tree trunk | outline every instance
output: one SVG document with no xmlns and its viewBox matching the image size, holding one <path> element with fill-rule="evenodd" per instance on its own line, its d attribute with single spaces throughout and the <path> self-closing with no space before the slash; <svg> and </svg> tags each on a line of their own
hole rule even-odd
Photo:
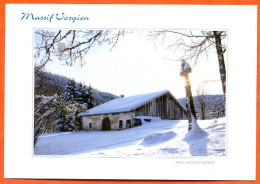
<svg viewBox="0 0 260 184">
<path fill-rule="evenodd" d="M 193 98 L 191 90 L 191 87 L 189 86 L 187 86 L 185 87 L 186 91 L 186 98 L 189 98 L 187 99 L 188 101 L 191 112 L 195 119 L 197 119 L 196 116 L 196 114 L 194 106 Z"/>
<path fill-rule="evenodd" d="M 216 44 L 216 48 L 218 57 L 219 67 L 220 76 L 222 84 L 222 88 L 224 96 L 225 99 L 226 96 L 226 72 L 224 58 L 223 53 L 224 53 L 222 48 L 221 37 L 222 32 L 218 31 L 213 31 L 215 39 Z"/>
<path fill-rule="evenodd" d="M 192 93 L 191 91 L 191 87 L 188 74 L 187 74 L 183 77 L 185 77 L 185 83 L 186 99 L 186 105 L 188 120 L 189 121 L 188 130 L 189 131 L 193 128 L 191 124 L 192 120 L 192 114 L 196 120 L 196 114 L 194 106 Z"/>
</svg>

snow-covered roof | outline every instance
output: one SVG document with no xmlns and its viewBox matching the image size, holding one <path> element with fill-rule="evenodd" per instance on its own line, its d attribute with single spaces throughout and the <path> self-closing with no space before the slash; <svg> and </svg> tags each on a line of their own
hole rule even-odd
<svg viewBox="0 0 260 184">
<path fill-rule="evenodd" d="M 138 95 L 127 97 L 120 97 L 107 102 L 103 104 L 97 106 L 84 112 L 80 113 L 79 116 L 85 116 L 92 115 L 105 114 L 114 113 L 127 112 L 131 111 L 141 106 L 150 101 L 167 93 L 168 93 L 172 94 L 167 90 L 162 91 L 156 92 L 151 93 Z M 179 105 L 181 106 L 185 109 L 181 104 Z"/>
</svg>

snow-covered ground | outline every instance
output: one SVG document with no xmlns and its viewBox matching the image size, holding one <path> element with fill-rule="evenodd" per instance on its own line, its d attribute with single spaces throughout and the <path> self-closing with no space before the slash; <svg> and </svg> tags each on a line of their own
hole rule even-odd
<svg viewBox="0 0 260 184">
<path fill-rule="evenodd" d="M 218 120 L 198 120 L 198 125 L 204 131 L 192 131 L 188 132 L 187 126 L 188 122 L 187 120 L 156 120 L 146 123 L 141 126 L 119 131 L 86 131 L 62 133 L 45 134 L 40 136 L 35 148 L 35 155 L 70 155 L 82 157 L 178 157 L 201 156 L 225 156 L 225 127 L 226 121 L 224 117 Z"/>
</svg>

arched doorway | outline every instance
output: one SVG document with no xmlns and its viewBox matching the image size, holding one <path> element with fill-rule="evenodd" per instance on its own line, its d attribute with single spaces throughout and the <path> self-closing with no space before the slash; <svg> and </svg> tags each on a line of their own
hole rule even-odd
<svg viewBox="0 0 260 184">
<path fill-rule="evenodd" d="M 110 119 L 107 117 L 103 119 L 102 124 L 102 131 L 104 131 L 111 130 L 111 126 Z"/>
</svg>

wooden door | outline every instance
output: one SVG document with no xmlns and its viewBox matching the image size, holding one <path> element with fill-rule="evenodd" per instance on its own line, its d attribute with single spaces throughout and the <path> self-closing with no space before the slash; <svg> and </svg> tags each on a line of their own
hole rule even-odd
<svg viewBox="0 0 260 184">
<path fill-rule="evenodd" d="M 102 130 L 104 131 L 111 130 L 111 125 L 110 121 L 108 117 L 107 117 L 103 119 L 102 124 Z"/>
</svg>

